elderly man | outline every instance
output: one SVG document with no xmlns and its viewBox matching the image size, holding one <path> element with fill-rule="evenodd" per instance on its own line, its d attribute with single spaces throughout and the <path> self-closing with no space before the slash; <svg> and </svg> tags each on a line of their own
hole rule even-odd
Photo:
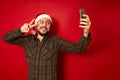
<svg viewBox="0 0 120 80">
<path fill-rule="evenodd" d="M 57 80 L 57 71 L 56 67 L 57 63 L 57 57 L 59 52 L 62 51 L 78 53 L 80 53 L 84 51 L 90 42 L 91 39 L 90 30 L 91 23 L 88 15 L 85 14 L 83 15 L 85 18 L 80 19 L 80 26 L 83 30 L 83 34 L 80 40 L 76 44 L 63 39 L 57 36 L 50 36 L 49 33 L 50 29 L 50 25 L 53 23 L 51 17 L 47 14 L 40 14 L 28 24 L 29 23 L 25 23 L 21 28 L 14 30 L 11 31 L 4 35 L 3 38 L 4 41 L 9 43 L 12 44 L 16 44 L 21 46 L 24 48 L 27 61 L 29 72 L 28 80 Z M 33 33 L 31 34 L 30 34 L 26 36 L 24 34 L 31 31 Z"/>
</svg>

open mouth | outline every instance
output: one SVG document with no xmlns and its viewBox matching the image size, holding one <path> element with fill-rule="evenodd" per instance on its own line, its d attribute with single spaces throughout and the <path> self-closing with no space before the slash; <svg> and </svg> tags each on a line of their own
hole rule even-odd
<svg viewBox="0 0 120 80">
<path fill-rule="evenodd" d="M 47 30 L 47 28 L 40 28 L 39 30 L 43 31 L 41 32 L 46 32 Z"/>
</svg>

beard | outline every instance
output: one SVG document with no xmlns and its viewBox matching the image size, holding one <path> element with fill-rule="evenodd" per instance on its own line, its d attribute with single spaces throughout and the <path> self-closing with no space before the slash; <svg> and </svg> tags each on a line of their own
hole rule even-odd
<svg viewBox="0 0 120 80">
<path fill-rule="evenodd" d="M 39 35 L 44 36 L 48 35 L 49 32 L 47 31 L 46 33 L 42 33 L 39 31 L 37 31 Z"/>
<path fill-rule="evenodd" d="M 37 27 L 36 29 L 37 33 L 41 36 L 45 36 L 48 35 L 49 31 L 48 27 L 47 29 L 46 26 L 40 26 L 42 27 Z"/>
</svg>

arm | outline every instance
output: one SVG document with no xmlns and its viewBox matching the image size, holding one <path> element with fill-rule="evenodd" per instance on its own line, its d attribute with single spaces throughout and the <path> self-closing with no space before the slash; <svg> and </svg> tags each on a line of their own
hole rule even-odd
<svg viewBox="0 0 120 80">
<path fill-rule="evenodd" d="M 68 51 L 77 53 L 82 52 L 86 49 L 91 40 L 90 30 L 91 22 L 88 15 L 85 14 L 82 16 L 86 18 L 82 18 L 80 19 L 80 23 L 79 27 L 82 28 L 83 28 L 83 34 L 81 38 L 77 44 L 72 43 L 62 39 L 59 39 L 60 43 L 59 41 L 59 50 L 64 51 Z"/>
<path fill-rule="evenodd" d="M 30 28 L 34 26 L 35 25 L 32 25 L 34 21 L 34 19 L 29 23 L 30 24 L 26 23 L 20 28 L 16 30 L 12 30 L 3 36 L 3 40 L 8 43 L 13 44 L 17 44 L 22 46 L 26 43 L 24 42 L 27 42 L 27 37 L 25 36 L 23 36 L 23 34 L 29 32 Z"/>
<path fill-rule="evenodd" d="M 16 44 L 21 45 L 23 46 L 25 42 L 26 38 L 25 40 L 25 36 L 23 36 L 23 34 L 20 29 L 16 29 L 18 30 L 12 30 L 8 32 L 8 33 L 3 36 L 3 40 L 8 43 L 12 44 Z"/>
<path fill-rule="evenodd" d="M 89 44 L 91 40 L 91 35 L 89 34 L 90 35 L 86 38 L 85 36 L 82 36 L 80 40 L 79 39 L 78 43 L 73 43 L 63 39 L 59 37 L 58 39 L 58 43 L 59 47 L 58 50 L 60 51 L 71 52 L 76 53 L 80 53 L 84 51 L 87 47 Z"/>
</svg>

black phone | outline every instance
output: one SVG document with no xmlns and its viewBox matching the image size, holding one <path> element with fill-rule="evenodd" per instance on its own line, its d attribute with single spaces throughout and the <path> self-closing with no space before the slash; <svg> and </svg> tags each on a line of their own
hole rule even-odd
<svg viewBox="0 0 120 80">
<path fill-rule="evenodd" d="M 83 16 L 85 13 L 85 9 L 84 8 L 80 8 L 80 10 L 79 8 L 80 18 L 86 18 Z"/>
</svg>

